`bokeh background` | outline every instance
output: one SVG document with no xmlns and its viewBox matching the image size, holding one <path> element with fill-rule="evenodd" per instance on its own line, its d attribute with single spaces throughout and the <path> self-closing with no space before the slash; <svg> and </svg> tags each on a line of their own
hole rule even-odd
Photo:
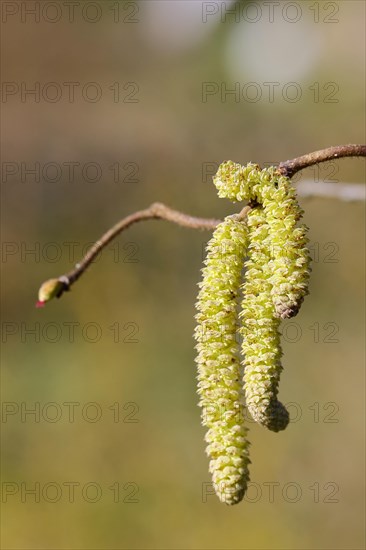
<svg viewBox="0 0 366 550">
<path fill-rule="evenodd" d="M 195 297 L 208 233 L 181 228 L 164 222 L 148 221 L 132 227 L 109 247 L 70 292 L 41 310 L 34 307 L 40 282 L 69 271 L 88 245 L 120 218 L 157 200 L 197 216 L 224 217 L 238 207 L 218 198 L 211 179 L 218 162 L 228 159 L 271 164 L 331 145 L 364 142 L 365 6 L 361 1 L 321 2 L 218 2 L 149 0 L 132 2 L 83 2 L 2 2 L 2 202 L 3 206 L 2 245 L 2 547 L 10 549 L 137 549 L 141 548 L 244 549 L 364 549 L 365 386 L 364 381 L 364 203 L 315 198 L 301 200 L 310 232 L 314 260 L 310 294 L 297 317 L 283 325 L 284 369 L 279 397 L 290 406 L 292 421 L 285 433 L 271 434 L 250 422 L 252 484 L 243 503 L 227 508 L 212 495 L 196 393 L 193 334 Z M 364 183 L 364 161 L 347 159 L 304 171 L 298 179 Z"/>
</svg>

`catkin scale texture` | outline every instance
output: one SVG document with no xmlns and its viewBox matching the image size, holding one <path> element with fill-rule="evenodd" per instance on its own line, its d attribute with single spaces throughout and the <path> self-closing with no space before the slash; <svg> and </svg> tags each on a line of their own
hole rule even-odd
<svg viewBox="0 0 366 550">
<path fill-rule="evenodd" d="M 197 325 L 195 332 L 197 355 L 199 404 L 202 409 L 202 424 L 208 428 L 205 439 L 208 444 L 206 450 L 210 460 L 209 470 L 212 475 L 213 484 L 217 495 L 222 502 L 230 505 L 238 503 L 243 498 L 249 479 L 249 444 L 246 438 L 247 430 L 245 426 L 240 371 L 239 346 L 237 339 L 237 308 L 241 274 L 247 247 L 247 226 L 236 216 L 229 216 L 217 227 L 207 247 L 207 255 L 196 306 L 198 311 L 196 315 Z"/>
<path fill-rule="evenodd" d="M 229 160 L 221 164 L 214 179 L 214 183 L 218 190 L 219 196 L 229 198 L 233 200 L 246 200 L 253 201 L 262 205 L 266 216 L 269 232 L 267 243 L 270 253 L 269 261 L 271 266 L 272 274 L 270 281 L 272 285 L 271 296 L 275 307 L 274 315 L 279 318 L 288 318 L 296 315 L 307 292 L 310 273 L 310 254 L 308 248 L 307 229 L 306 225 L 296 226 L 301 218 L 302 212 L 298 204 L 295 191 L 289 179 L 278 173 L 274 167 L 266 168 L 262 170 L 255 164 L 250 163 L 244 167 Z"/>
<path fill-rule="evenodd" d="M 298 204 L 295 191 L 289 179 L 278 175 L 272 167 L 265 171 L 266 178 L 263 170 L 260 174 L 260 181 L 263 181 L 262 202 L 269 229 L 270 266 L 272 273 L 270 280 L 272 287 L 271 294 L 275 309 L 275 316 L 283 319 L 292 317 L 297 314 L 304 298 L 307 293 L 310 273 L 310 254 L 307 246 L 308 242 L 307 235 L 308 228 L 304 225 L 296 226 L 303 213 Z M 267 183 L 269 175 L 270 184 Z"/>
<path fill-rule="evenodd" d="M 243 337 L 242 348 L 244 359 L 244 387 L 247 407 L 254 420 L 271 430 L 276 432 L 287 428 L 289 417 L 287 410 L 277 399 L 279 381 L 282 369 L 281 360 L 282 352 L 280 343 L 279 320 L 274 315 L 274 306 L 271 295 L 272 286 L 270 281 L 271 271 L 269 263 L 270 253 L 268 244 L 270 240 L 269 227 L 263 208 L 258 207 L 249 212 L 247 220 L 249 233 L 249 246 L 243 291 L 242 309 L 240 315 L 242 323 L 240 330 Z"/>
</svg>

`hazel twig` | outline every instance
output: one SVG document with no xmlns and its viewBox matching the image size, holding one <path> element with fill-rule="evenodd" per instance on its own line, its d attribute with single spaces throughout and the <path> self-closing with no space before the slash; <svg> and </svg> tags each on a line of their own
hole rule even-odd
<svg viewBox="0 0 366 550">
<path fill-rule="evenodd" d="M 278 171 L 283 175 L 290 178 L 299 171 L 316 164 L 340 158 L 353 157 L 366 157 L 366 145 L 352 144 L 335 146 L 334 146 L 307 154 L 293 159 L 282 162 L 278 165 Z"/>
<path fill-rule="evenodd" d="M 196 217 L 175 210 L 161 203 L 156 202 L 152 204 L 147 208 L 136 212 L 122 219 L 105 233 L 87 252 L 80 262 L 69 272 L 57 278 L 47 280 L 42 285 L 39 291 L 39 299 L 36 305 L 38 307 L 43 307 L 45 303 L 54 297 L 59 298 L 64 292 L 69 290 L 72 284 L 75 283 L 88 267 L 108 244 L 117 236 L 133 224 L 143 220 L 154 219 L 163 219 L 185 227 L 196 229 L 209 230 L 213 230 L 222 221 L 217 219 Z"/>
</svg>

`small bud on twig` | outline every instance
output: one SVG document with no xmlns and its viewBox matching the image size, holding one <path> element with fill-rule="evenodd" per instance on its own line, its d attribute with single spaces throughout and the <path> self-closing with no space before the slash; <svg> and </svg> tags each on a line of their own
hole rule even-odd
<svg viewBox="0 0 366 550">
<path fill-rule="evenodd" d="M 36 304 L 36 308 L 44 307 L 45 303 L 49 301 L 55 297 L 59 298 L 63 293 L 65 291 L 69 290 L 68 285 L 69 287 L 68 279 L 64 276 L 57 279 L 56 278 L 50 279 L 44 282 L 41 286 L 38 293 L 38 300 Z"/>
</svg>

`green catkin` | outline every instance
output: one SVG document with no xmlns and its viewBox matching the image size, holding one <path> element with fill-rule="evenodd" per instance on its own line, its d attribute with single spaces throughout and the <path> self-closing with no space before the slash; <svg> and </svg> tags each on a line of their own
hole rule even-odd
<svg viewBox="0 0 366 550">
<path fill-rule="evenodd" d="M 278 386 L 282 369 L 281 360 L 282 352 L 280 342 L 279 326 L 280 320 L 274 316 L 274 306 L 271 295 L 272 286 L 270 281 L 271 275 L 271 270 L 269 266 L 270 256 L 269 244 L 270 240 L 270 230 L 263 207 L 258 207 L 249 212 L 247 220 L 249 232 L 249 246 L 243 290 L 242 310 L 240 314 L 242 325 L 240 331 L 243 337 L 242 348 L 244 359 L 244 385 L 247 408 L 255 421 L 273 431 L 277 432 L 286 428 L 289 422 L 289 415 L 285 407 L 277 400 Z"/>
<path fill-rule="evenodd" d="M 218 190 L 218 196 L 240 201 L 246 200 L 263 205 L 269 228 L 268 244 L 271 255 L 269 259 L 272 275 L 270 281 L 272 285 L 271 295 L 275 308 L 274 316 L 281 318 L 288 318 L 296 315 L 307 292 L 310 272 L 310 254 L 307 246 L 308 240 L 306 236 L 307 228 L 304 224 L 296 228 L 297 222 L 301 219 L 302 211 L 297 202 L 295 190 L 288 178 L 278 173 L 274 167 L 266 168 L 262 170 L 255 164 L 250 163 L 244 167 L 230 160 L 221 164 L 214 179 L 214 183 Z"/>
<path fill-rule="evenodd" d="M 205 439 L 208 444 L 206 451 L 210 459 L 209 471 L 212 475 L 214 489 L 221 502 L 231 505 L 241 501 L 245 493 L 249 479 L 249 443 L 246 438 L 247 430 L 244 421 L 244 415 L 240 373 L 239 344 L 237 340 L 237 309 L 241 275 L 247 248 L 247 227 L 237 214 L 226 218 L 216 229 L 208 244 L 205 266 L 202 270 L 203 280 L 199 284 L 200 289 L 196 306 L 198 311 L 196 315 L 197 325 L 195 332 L 197 354 L 199 404 L 202 409 L 202 422 L 208 429 Z"/>
<path fill-rule="evenodd" d="M 233 201 L 238 201 L 249 200 L 247 201 L 257 200 L 259 193 L 260 195 L 259 176 L 260 169 L 258 165 L 249 162 L 245 167 L 232 161 L 227 161 L 222 163 L 213 179 L 214 184 L 218 191 L 218 196 L 221 198 L 227 198 Z"/>
<path fill-rule="evenodd" d="M 310 256 L 307 247 L 306 226 L 296 226 L 301 217 L 302 212 L 297 202 L 295 191 L 289 179 L 278 173 L 274 167 L 266 168 L 262 170 L 257 165 L 250 163 L 244 167 L 231 161 L 223 162 L 213 180 L 220 197 L 227 197 L 234 201 L 249 200 L 254 208 L 248 215 L 249 241 L 249 258 L 246 264 L 245 282 L 243 286 L 244 296 L 241 312 L 244 362 L 244 385 L 248 409 L 255 420 L 273 431 L 284 430 L 290 419 L 287 410 L 277 399 L 279 379 L 282 368 L 279 326 L 280 320 L 296 315 L 308 290 Z"/>
<path fill-rule="evenodd" d="M 260 176 L 261 190 L 261 199 L 269 228 L 271 260 L 269 265 L 272 273 L 270 280 L 272 287 L 271 293 L 276 316 L 283 319 L 295 316 L 298 312 L 305 296 L 308 292 L 308 287 L 310 272 L 310 254 L 307 246 L 308 242 L 307 233 L 308 229 L 304 224 L 296 228 L 297 222 L 301 219 L 303 212 L 297 202 L 296 193 L 289 179 L 279 174 L 272 167 L 261 171 Z"/>
</svg>

